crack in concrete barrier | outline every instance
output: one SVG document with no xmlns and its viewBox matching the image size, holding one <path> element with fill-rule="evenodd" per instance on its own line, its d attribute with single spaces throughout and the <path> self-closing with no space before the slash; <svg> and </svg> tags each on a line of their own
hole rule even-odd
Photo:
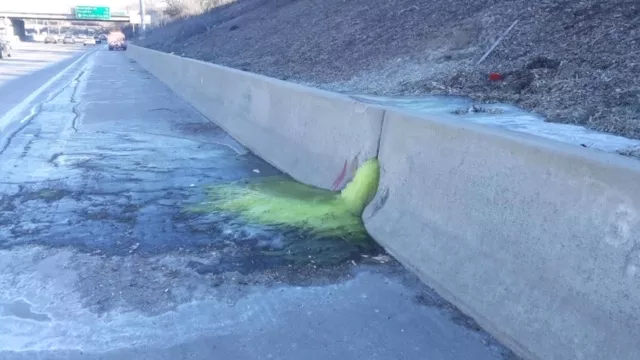
<svg viewBox="0 0 640 360">
<path fill-rule="evenodd" d="M 380 124 L 380 129 L 377 141 L 375 158 L 376 157 L 377 159 L 379 156 L 381 145 L 383 135 L 384 131 L 385 119 L 387 113 L 386 109 L 382 109 L 382 118 Z"/>
<path fill-rule="evenodd" d="M 370 214 L 368 218 L 370 219 L 374 217 L 380 209 L 381 210 L 384 206 L 389 196 L 389 189 L 388 187 L 383 190 L 379 192 L 379 196 L 373 205 L 373 209 Z"/>
</svg>

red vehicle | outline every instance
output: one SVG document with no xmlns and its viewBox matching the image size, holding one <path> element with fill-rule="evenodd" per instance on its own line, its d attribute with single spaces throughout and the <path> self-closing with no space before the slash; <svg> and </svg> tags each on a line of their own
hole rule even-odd
<svg viewBox="0 0 640 360">
<path fill-rule="evenodd" d="M 116 31 L 109 33 L 107 37 L 107 40 L 109 51 L 118 50 L 126 50 L 127 48 L 125 37 L 123 33 L 118 31 Z"/>
</svg>

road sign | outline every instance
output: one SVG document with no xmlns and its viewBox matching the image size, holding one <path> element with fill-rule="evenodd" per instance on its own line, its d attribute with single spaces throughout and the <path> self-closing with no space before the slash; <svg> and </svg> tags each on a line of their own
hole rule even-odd
<svg viewBox="0 0 640 360">
<path fill-rule="evenodd" d="M 130 23 L 133 24 L 141 24 L 141 19 L 139 14 L 133 14 L 131 15 L 130 16 Z M 147 14 L 145 14 L 144 23 L 146 24 L 150 24 L 151 22 L 151 16 Z"/>
<path fill-rule="evenodd" d="M 98 6 L 75 6 L 75 18 L 85 20 L 107 20 L 111 19 L 110 7 Z"/>
</svg>

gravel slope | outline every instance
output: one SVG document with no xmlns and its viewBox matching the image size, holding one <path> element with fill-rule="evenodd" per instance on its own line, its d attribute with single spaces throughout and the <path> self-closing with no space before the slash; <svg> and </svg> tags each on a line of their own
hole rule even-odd
<svg viewBox="0 0 640 360">
<path fill-rule="evenodd" d="M 636 0 L 463 0 L 239 0 L 200 16 L 175 22 L 151 32 L 143 44 L 152 48 L 336 91 L 394 95 L 439 94 L 463 94 L 481 101 L 506 101 L 545 115 L 551 122 L 572 123 L 633 138 L 640 138 L 640 2 Z M 491 45 L 516 19 L 518 24 L 479 66 L 478 61 Z M 490 72 L 500 72 L 504 77 L 503 81 L 492 82 L 487 79 Z"/>
</svg>

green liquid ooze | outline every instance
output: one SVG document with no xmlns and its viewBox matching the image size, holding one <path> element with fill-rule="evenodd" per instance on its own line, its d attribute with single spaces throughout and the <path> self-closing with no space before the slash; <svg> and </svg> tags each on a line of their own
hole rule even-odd
<svg viewBox="0 0 640 360">
<path fill-rule="evenodd" d="M 352 181 L 339 193 L 308 186 L 283 177 L 269 177 L 253 180 L 247 183 L 237 183 L 212 186 L 207 191 L 210 200 L 195 208 L 197 212 L 222 211 L 238 215 L 250 223 L 277 226 L 289 226 L 304 230 L 317 237 L 338 237 L 350 241 L 361 241 L 368 237 L 360 218 L 363 210 L 376 194 L 379 180 L 379 164 L 375 158 L 365 162 L 356 172 Z"/>
<path fill-rule="evenodd" d="M 376 158 L 367 161 L 358 168 L 351 182 L 339 193 L 302 184 L 282 176 L 265 177 L 243 182 L 210 186 L 207 190 L 208 200 L 190 210 L 199 213 L 215 213 L 236 216 L 249 225 L 259 225 L 282 230 L 287 234 L 283 247 L 276 249 L 253 249 L 264 256 L 275 256 L 287 262 L 300 263 L 308 262 L 311 257 L 317 265 L 332 264 L 351 259 L 359 259 L 362 253 L 376 253 L 381 250 L 368 235 L 361 218 L 363 210 L 376 194 L 380 177 L 380 169 Z"/>
</svg>

